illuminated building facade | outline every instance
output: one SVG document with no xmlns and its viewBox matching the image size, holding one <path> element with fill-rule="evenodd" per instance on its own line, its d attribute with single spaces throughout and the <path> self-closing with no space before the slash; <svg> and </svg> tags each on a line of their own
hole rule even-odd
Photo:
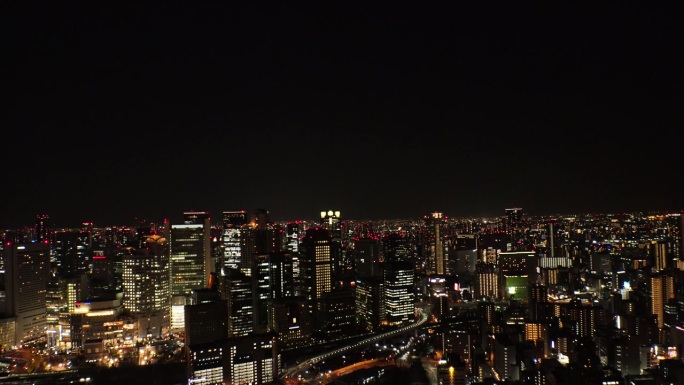
<svg viewBox="0 0 684 385">
<path fill-rule="evenodd" d="M 343 247 L 345 240 L 345 235 L 343 231 L 343 224 L 340 211 L 329 210 L 320 212 L 320 223 L 321 227 L 327 230 L 331 237 L 330 254 L 332 270 L 331 273 L 333 279 L 340 279 L 348 267 L 351 268 L 351 261 L 347 259 L 346 248 Z"/>
<path fill-rule="evenodd" d="M 309 228 L 306 232 L 301 245 L 302 249 L 300 257 L 300 263 L 302 286 L 302 293 L 308 302 L 312 319 L 316 318 L 312 316 L 320 309 L 319 305 L 324 293 L 332 291 L 332 269 L 333 269 L 331 256 L 332 244 L 332 238 L 329 231 L 323 228 Z"/>
<path fill-rule="evenodd" d="M 294 294 L 293 262 L 291 254 L 280 252 L 256 256 L 255 262 L 252 268 L 253 300 L 254 330 L 262 332 L 268 330 L 269 316 L 274 301 L 280 300 L 292 297 Z"/>
<path fill-rule="evenodd" d="M 35 240 L 39 243 L 50 243 L 51 239 L 50 234 L 50 220 L 49 215 L 45 214 L 37 214 L 36 217 L 35 236 Z"/>
<path fill-rule="evenodd" d="M 47 312 L 46 297 L 47 284 L 50 272 L 50 245 L 45 243 L 10 243 L 4 245 L 3 255 L 4 287 L 4 309 L 0 309 L 0 313 L 16 317 L 15 336 L 16 343 L 21 343 L 41 337 L 45 337 L 46 329 L 46 316 Z"/>
<path fill-rule="evenodd" d="M 397 326 L 402 325 L 412 320 L 415 309 L 414 302 L 415 301 L 413 288 L 415 271 L 412 264 L 405 262 L 398 262 L 387 266 L 384 270 L 384 283 L 382 320 L 391 326 Z"/>
<path fill-rule="evenodd" d="M 356 281 L 355 295 L 356 311 L 358 323 L 361 328 L 371 332 L 380 326 L 380 321 L 382 317 L 381 313 L 382 303 L 382 293 L 384 292 L 382 279 L 366 279 Z"/>
<path fill-rule="evenodd" d="M 211 343 L 197 344 L 188 347 L 189 353 L 190 379 L 189 384 L 195 383 L 210 385 L 223 385 L 226 374 L 224 370 L 225 350 L 224 342 L 209 342 Z"/>
<path fill-rule="evenodd" d="M 79 276 L 87 273 L 91 258 L 90 244 L 91 242 L 90 233 L 85 231 L 68 231 L 57 231 L 54 236 L 54 256 L 57 266 L 57 272 L 60 277 Z"/>
<path fill-rule="evenodd" d="M 223 371 L 228 375 L 224 378 L 224 382 L 230 384 L 268 384 L 277 382 L 281 364 L 280 354 L 277 337 L 276 333 L 266 333 L 228 339 L 225 344 L 227 361 L 227 370 Z"/>
<path fill-rule="evenodd" d="M 443 239 L 443 228 L 446 219 L 441 212 L 434 212 L 424 217 L 427 227 L 426 237 L 427 236 L 425 253 L 427 258 L 428 267 L 427 270 L 429 275 L 435 274 L 439 275 L 443 275 L 446 273 L 445 268 L 445 257 L 446 253 L 444 249 Z"/>
<path fill-rule="evenodd" d="M 171 297 L 170 267 L 168 243 L 166 239 L 157 235 L 147 237 L 145 248 L 129 248 L 123 257 L 123 283 L 124 299 L 123 304 L 126 309 L 133 313 L 163 312 L 170 323 Z"/>
<path fill-rule="evenodd" d="M 284 348 L 304 347 L 310 344 L 312 331 L 309 310 L 305 300 L 300 297 L 293 297 L 274 301 L 271 314 L 270 329 L 277 333 L 279 340 Z"/>
<path fill-rule="evenodd" d="M 242 254 L 241 249 L 241 229 L 247 222 L 247 213 L 243 210 L 237 211 L 223 211 L 223 231 L 222 238 L 223 260 L 223 266 L 229 268 L 239 268 Z"/>
<path fill-rule="evenodd" d="M 179 224 L 171 225 L 169 242 L 170 248 L 171 287 L 172 295 L 191 295 L 193 289 L 198 289 L 207 287 L 209 275 L 213 270 L 210 247 L 210 218 L 205 218 L 202 224 Z"/>
<path fill-rule="evenodd" d="M 500 295 L 499 278 L 499 273 L 494 264 L 479 263 L 476 268 L 476 285 L 474 293 L 474 299 L 489 298 L 496 298 Z"/>
<path fill-rule="evenodd" d="M 219 290 L 220 296 L 226 303 L 228 315 L 227 321 L 228 337 L 246 336 L 254 331 L 253 308 L 253 294 L 252 278 L 247 276 L 237 269 L 228 269 L 224 268 L 220 277 Z"/>
</svg>

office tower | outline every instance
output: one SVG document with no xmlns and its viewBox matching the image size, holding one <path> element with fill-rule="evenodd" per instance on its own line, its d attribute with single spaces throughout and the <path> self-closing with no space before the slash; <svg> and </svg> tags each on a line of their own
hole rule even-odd
<svg viewBox="0 0 684 385">
<path fill-rule="evenodd" d="M 657 317 L 657 324 L 659 329 L 664 328 L 664 312 L 665 304 L 671 299 L 675 298 L 674 285 L 674 280 L 672 276 L 661 273 L 659 274 L 651 274 L 649 277 L 649 284 L 650 306 L 649 306 L 651 314 Z"/>
<path fill-rule="evenodd" d="M 228 337 L 227 312 L 226 301 L 217 298 L 213 300 L 202 301 L 197 303 L 185 306 L 185 343 L 192 349 L 192 345 L 204 344 L 227 338 Z"/>
<path fill-rule="evenodd" d="M 655 271 L 662 271 L 669 267 L 668 254 L 668 246 L 666 242 L 660 241 L 651 241 L 650 247 L 650 251 L 651 265 Z"/>
<path fill-rule="evenodd" d="M 205 218 L 202 223 L 188 223 L 171 225 L 169 233 L 170 237 L 169 242 L 170 252 L 171 285 L 172 295 L 191 295 L 192 290 L 207 287 L 209 276 L 213 269 L 210 248 L 210 218 Z"/>
<path fill-rule="evenodd" d="M 57 272 L 60 277 L 75 276 L 79 276 L 88 272 L 88 266 L 91 262 L 90 233 L 83 231 L 57 231 L 54 235 L 54 256 L 57 267 Z"/>
<path fill-rule="evenodd" d="M 252 279 L 244 274 L 239 269 L 230 269 L 224 268 L 219 278 L 219 286 L 220 298 L 226 301 L 228 315 L 227 326 L 229 337 L 245 336 L 252 333 L 254 329 L 253 308 L 253 294 Z"/>
<path fill-rule="evenodd" d="M 326 341 L 331 341 L 349 337 L 356 334 L 356 311 L 353 282 L 349 283 L 340 283 L 330 292 L 325 292 L 319 303 L 321 309 L 318 313 L 320 326 L 317 331 L 320 332 L 319 336 Z"/>
<path fill-rule="evenodd" d="M 270 322 L 272 331 L 276 332 L 283 348 L 291 348 L 302 347 L 310 345 L 312 332 L 311 327 L 311 321 L 306 300 L 300 297 L 292 297 L 274 301 L 271 316 L 272 318 Z"/>
<path fill-rule="evenodd" d="M 450 253 L 454 256 L 449 258 L 450 263 L 449 272 L 457 275 L 474 274 L 476 270 L 476 266 L 478 261 L 478 249 L 468 249 L 466 250 L 455 250 Z"/>
<path fill-rule="evenodd" d="M 303 221 L 295 221 L 293 222 L 288 222 L 286 225 L 286 235 L 287 239 L 286 246 L 286 251 L 293 253 L 299 253 L 299 245 L 301 238 L 304 234 L 304 225 Z"/>
<path fill-rule="evenodd" d="M 447 329 L 441 334 L 442 350 L 445 355 L 458 355 L 460 359 L 465 365 L 465 369 L 466 373 L 470 373 L 472 369 L 472 358 L 475 347 L 474 346 L 472 336 L 468 331 Z"/>
<path fill-rule="evenodd" d="M 210 220 L 210 214 L 206 211 L 195 211 L 192 210 L 183 212 L 183 224 L 204 224 L 208 220 Z"/>
<path fill-rule="evenodd" d="M 257 256 L 254 264 L 252 268 L 253 302 L 254 330 L 258 332 L 266 332 L 269 328 L 269 313 L 272 307 L 274 301 L 292 297 L 294 294 L 294 282 L 292 260 L 292 256 L 283 252 L 278 252 Z"/>
<path fill-rule="evenodd" d="M 443 242 L 443 227 L 446 219 L 441 212 L 435 212 L 425 216 L 425 221 L 427 226 L 426 233 L 427 239 L 426 245 L 427 249 L 425 250 L 427 258 L 429 275 L 435 274 L 439 275 L 443 275 L 446 273 L 445 268 L 445 252 Z"/>
<path fill-rule="evenodd" d="M 330 232 L 333 241 L 341 243 L 342 239 L 341 212 L 337 211 L 330 210 L 328 211 L 321 211 L 320 220 L 320 226 L 326 229 Z"/>
<path fill-rule="evenodd" d="M 352 261 L 347 258 L 346 251 L 344 247 L 346 236 L 343 231 L 343 225 L 340 211 L 327 210 L 329 211 L 321 211 L 321 216 L 320 223 L 321 227 L 329 231 L 331 238 L 330 258 L 331 258 L 332 269 L 331 274 L 334 279 L 340 279 L 352 270 Z"/>
<path fill-rule="evenodd" d="M 224 376 L 224 383 L 229 384 L 265 384 L 276 383 L 281 366 L 280 351 L 276 333 L 267 333 L 241 337 L 231 338 L 226 341 L 227 369 L 227 378 Z"/>
<path fill-rule="evenodd" d="M 359 325 L 361 329 L 370 332 L 374 331 L 380 326 L 382 302 L 383 284 L 382 279 L 365 279 L 356 281 L 355 295 L 356 311 Z"/>
<path fill-rule="evenodd" d="M 147 236 L 145 248 L 129 248 L 123 257 L 123 288 L 124 296 L 123 305 L 125 309 L 138 316 L 153 317 L 157 320 L 159 325 L 158 334 L 169 331 L 171 319 L 171 292 L 169 250 L 167 239 L 157 235 Z"/>
<path fill-rule="evenodd" d="M 384 270 L 383 316 L 383 320 L 387 325 L 394 326 L 399 326 L 404 324 L 412 319 L 415 309 L 414 303 L 415 301 L 413 289 L 414 281 L 414 268 L 412 264 L 405 262 L 398 262 L 387 266 Z"/>
<path fill-rule="evenodd" d="M 332 268 L 331 250 L 333 247 L 332 242 L 332 238 L 329 231 L 323 228 L 309 228 L 306 232 L 301 244 L 300 269 L 302 284 L 302 293 L 308 302 L 310 312 L 313 322 L 317 321 L 314 315 L 320 310 L 319 305 L 321 299 L 324 293 L 332 291 L 333 284 L 332 279 Z"/>
<path fill-rule="evenodd" d="M 505 250 L 513 250 L 518 242 L 522 237 L 523 212 L 522 208 L 516 207 L 515 208 L 505 209 L 506 214 L 505 221 L 505 230 L 508 235 L 508 238 L 510 243 L 510 247 Z"/>
<path fill-rule="evenodd" d="M 95 297 L 99 297 L 106 296 L 108 292 L 114 291 L 123 287 L 122 277 L 123 269 L 123 259 L 121 250 L 113 247 L 105 247 L 93 250 L 91 269 L 89 276 L 91 294 Z"/>
<path fill-rule="evenodd" d="M 381 274 L 380 267 L 384 259 L 381 240 L 377 238 L 362 238 L 352 242 L 353 247 L 352 254 L 357 278 L 361 279 L 372 278 L 380 278 Z"/>
<path fill-rule="evenodd" d="M 247 216 L 246 211 L 242 210 L 237 211 L 223 211 L 223 234 L 222 239 L 223 247 L 223 266 L 229 268 L 239 268 L 242 254 L 241 251 L 241 229 L 247 222 Z"/>
<path fill-rule="evenodd" d="M 190 374 L 188 384 L 198 383 L 204 385 L 224 385 L 224 379 L 227 375 L 224 370 L 225 350 L 225 341 L 213 341 L 208 343 L 188 345 L 189 368 Z"/>
<path fill-rule="evenodd" d="M 50 243 L 51 239 L 50 238 L 50 223 L 48 214 L 38 214 L 36 217 L 35 236 L 35 240 L 40 243 Z"/>
<path fill-rule="evenodd" d="M 45 336 L 46 324 L 46 291 L 50 268 L 50 245 L 43 243 L 28 243 L 24 244 L 10 243 L 4 245 L 3 256 L 4 286 L 4 308 L 1 312 L 6 315 L 16 317 L 15 330 L 15 340 L 19 344 Z"/>
<path fill-rule="evenodd" d="M 529 303 L 529 307 L 530 311 L 529 313 L 531 322 L 540 322 L 546 320 L 549 315 L 548 312 L 548 290 L 546 286 L 540 284 L 536 284 L 531 286 L 529 292 L 530 296 Z"/>
<path fill-rule="evenodd" d="M 284 250 L 284 232 L 281 228 L 270 221 L 269 211 L 262 209 L 256 209 L 249 213 L 248 223 L 242 226 L 241 239 L 241 259 L 239 267 L 242 272 L 248 276 L 251 275 L 253 265 L 257 256 L 276 252 L 280 252 Z"/>
<path fill-rule="evenodd" d="M 395 262 L 403 262 L 408 261 L 413 254 L 411 248 L 410 240 L 408 234 L 403 232 L 396 232 L 385 235 L 382 239 L 385 259 L 388 263 Z"/>
<path fill-rule="evenodd" d="M 584 303 L 577 298 L 573 298 L 568 305 L 568 315 L 567 317 L 575 335 L 579 337 L 587 337 L 594 338 L 597 318 L 596 310 L 591 303 Z"/>
<path fill-rule="evenodd" d="M 513 298 L 528 301 L 529 297 L 528 290 L 528 285 L 536 283 L 536 254 L 531 251 L 516 251 L 512 252 L 498 252 L 497 263 L 501 277 L 500 278 L 502 283 L 500 296 L 503 298 Z"/>
<path fill-rule="evenodd" d="M 476 267 L 476 286 L 474 292 L 474 298 L 477 299 L 487 298 L 492 299 L 496 298 L 500 295 L 499 278 L 499 273 L 496 265 L 488 263 L 478 263 Z"/>
<path fill-rule="evenodd" d="M 502 381 L 518 381 L 520 378 L 520 364 L 517 358 L 517 352 L 518 350 L 515 341 L 512 340 L 508 334 L 498 333 L 490 336 L 490 342 L 492 347 L 493 357 L 493 367 L 500 377 Z"/>
</svg>

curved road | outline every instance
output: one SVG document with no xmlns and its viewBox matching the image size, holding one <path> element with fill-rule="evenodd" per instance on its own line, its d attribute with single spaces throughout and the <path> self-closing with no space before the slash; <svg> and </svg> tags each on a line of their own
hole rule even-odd
<svg viewBox="0 0 684 385">
<path fill-rule="evenodd" d="M 326 359 L 369 344 L 398 334 L 402 334 L 406 332 L 417 328 L 426 323 L 429 317 L 429 306 L 426 310 L 420 308 L 416 308 L 419 314 L 419 319 L 414 323 L 392 331 L 373 336 L 366 339 L 344 347 L 340 348 L 309 358 L 297 365 L 283 372 L 280 378 L 285 380 L 289 378 L 296 379 L 299 373 L 308 369 L 314 364 Z"/>
</svg>

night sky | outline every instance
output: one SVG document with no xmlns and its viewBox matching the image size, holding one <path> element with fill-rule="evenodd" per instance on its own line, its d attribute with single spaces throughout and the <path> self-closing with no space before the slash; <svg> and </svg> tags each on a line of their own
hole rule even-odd
<svg viewBox="0 0 684 385">
<path fill-rule="evenodd" d="M 137 220 L 180 219 L 184 210 L 206 210 L 218 219 L 222 210 L 268 209 L 273 220 L 316 219 L 321 210 L 340 210 L 344 219 L 416 218 L 437 210 L 451 217 L 502 215 L 506 207 L 521 207 L 530 215 L 648 211 L 679 211 L 684 208 L 682 137 L 684 106 L 684 14 L 681 2 L 379 2 L 147 2 L 137 5 L 114 2 L 6 1 L 1 4 L 3 106 L 0 157 L 4 179 L 0 187 L 0 229 L 32 225 L 36 214 L 49 213 L 53 226 L 75 226 L 87 220 L 99 225 L 133 224 Z"/>
</svg>

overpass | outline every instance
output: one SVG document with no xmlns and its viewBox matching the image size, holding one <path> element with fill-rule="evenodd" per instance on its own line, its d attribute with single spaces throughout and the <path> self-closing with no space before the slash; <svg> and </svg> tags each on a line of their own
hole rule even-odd
<svg viewBox="0 0 684 385">
<path fill-rule="evenodd" d="M 419 315 L 418 320 L 412 324 L 387 332 L 369 337 L 365 339 L 340 348 L 335 349 L 306 359 L 297 365 L 283 372 L 280 377 L 282 380 L 293 379 L 297 379 L 300 372 L 306 371 L 313 365 L 324 360 L 365 346 L 378 341 L 416 329 L 424 324 L 428 321 L 430 314 L 429 304 L 425 309 L 421 308 L 416 309 Z"/>
</svg>

